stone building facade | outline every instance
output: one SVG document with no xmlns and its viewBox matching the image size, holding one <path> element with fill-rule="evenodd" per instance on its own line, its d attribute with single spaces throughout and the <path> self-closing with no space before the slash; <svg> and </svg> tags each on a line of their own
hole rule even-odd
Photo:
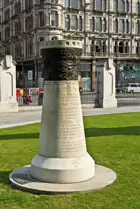
<svg viewBox="0 0 140 209">
<path fill-rule="evenodd" d="M 113 57 L 117 68 L 120 64 L 133 63 L 140 66 L 140 0 L 57 0 L 1 0 L 0 11 L 0 52 L 1 56 L 8 54 L 12 54 L 17 63 L 17 85 L 20 87 L 25 86 L 27 87 L 40 85 L 43 65 L 40 55 L 39 45 L 40 41 L 54 39 L 78 39 L 83 40 L 84 45 L 80 71 L 81 76 L 86 80 L 91 79 L 91 83 L 95 80 L 96 60 L 106 58 L 109 56 Z M 93 87 L 91 84 L 91 90 Z"/>
</svg>

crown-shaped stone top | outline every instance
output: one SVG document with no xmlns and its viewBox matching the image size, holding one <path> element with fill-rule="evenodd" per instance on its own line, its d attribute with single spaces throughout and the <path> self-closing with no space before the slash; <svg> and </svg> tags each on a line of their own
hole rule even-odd
<svg viewBox="0 0 140 209">
<path fill-rule="evenodd" d="M 40 44 L 40 49 L 55 48 L 78 48 L 82 49 L 83 47 L 82 41 L 76 40 L 53 40 L 49 41 L 42 41 Z"/>
</svg>

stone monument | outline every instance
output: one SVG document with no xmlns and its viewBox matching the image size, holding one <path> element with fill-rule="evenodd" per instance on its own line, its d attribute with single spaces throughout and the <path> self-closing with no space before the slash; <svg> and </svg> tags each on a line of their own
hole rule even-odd
<svg viewBox="0 0 140 209">
<path fill-rule="evenodd" d="M 16 100 L 16 63 L 13 59 L 11 55 L 6 55 L 0 62 L 0 112 L 18 112 L 18 104 Z"/>
<path fill-rule="evenodd" d="M 41 123 L 40 140 L 39 152 L 32 161 L 30 166 L 27 166 L 16 171 L 10 175 L 10 181 L 15 187 L 32 192 L 39 193 L 60 193 L 83 192 L 101 188 L 113 182 L 116 178 L 116 174 L 108 168 L 96 165 L 94 161 L 87 151 L 86 144 L 83 121 L 81 104 L 78 83 L 78 69 L 80 65 L 80 58 L 82 54 L 82 43 L 79 41 L 69 40 L 52 40 L 54 41 L 42 42 L 41 45 L 41 51 L 44 62 L 45 70 L 44 74 L 45 80 L 45 84 L 43 104 Z"/>
<path fill-rule="evenodd" d="M 115 85 L 116 83 L 115 78 L 115 68 L 113 63 L 113 59 L 112 58 L 108 58 L 108 60 L 104 59 L 105 60 L 100 60 L 96 63 L 97 77 L 97 86 L 96 91 L 97 89 L 97 95 L 95 107 L 108 108 L 112 108 L 117 107 L 116 90 Z"/>
</svg>

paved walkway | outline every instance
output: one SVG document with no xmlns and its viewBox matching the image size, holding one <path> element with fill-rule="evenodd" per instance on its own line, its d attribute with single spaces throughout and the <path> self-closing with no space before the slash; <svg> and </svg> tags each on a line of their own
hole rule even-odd
<svg viewBox="0 0 140 209">
<path fill-rule="evenodd" d="M 23 125 L 36 123 L 40 122 L 41 118 L 41 111 L 40 110 L 38 111 L 23 112 L 15 113 L 0 114 L 0 126 L 1 130 L 3 128 L 19 126 Z M 106 109 L 98 108 L 84 107 L 83 110 L 83 115 L 86 116 L 98 115 L 111 114 L 127 113 L 130 112 L 140 112 L 140 106 L 133 106 L 131 107 L 124 107 L 116 108 Z"/>
</svg>

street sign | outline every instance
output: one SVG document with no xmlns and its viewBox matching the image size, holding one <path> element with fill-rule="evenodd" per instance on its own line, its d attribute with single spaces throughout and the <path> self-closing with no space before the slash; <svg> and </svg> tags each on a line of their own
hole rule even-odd
<svg viewBox="0 0 140 209">
<path fill-rule="evenodd" d="M 33 74 L 32 70 L 29 70 L 28 73 L 28 80 L 32 80 L 33 78 Z"/>
</svg>

